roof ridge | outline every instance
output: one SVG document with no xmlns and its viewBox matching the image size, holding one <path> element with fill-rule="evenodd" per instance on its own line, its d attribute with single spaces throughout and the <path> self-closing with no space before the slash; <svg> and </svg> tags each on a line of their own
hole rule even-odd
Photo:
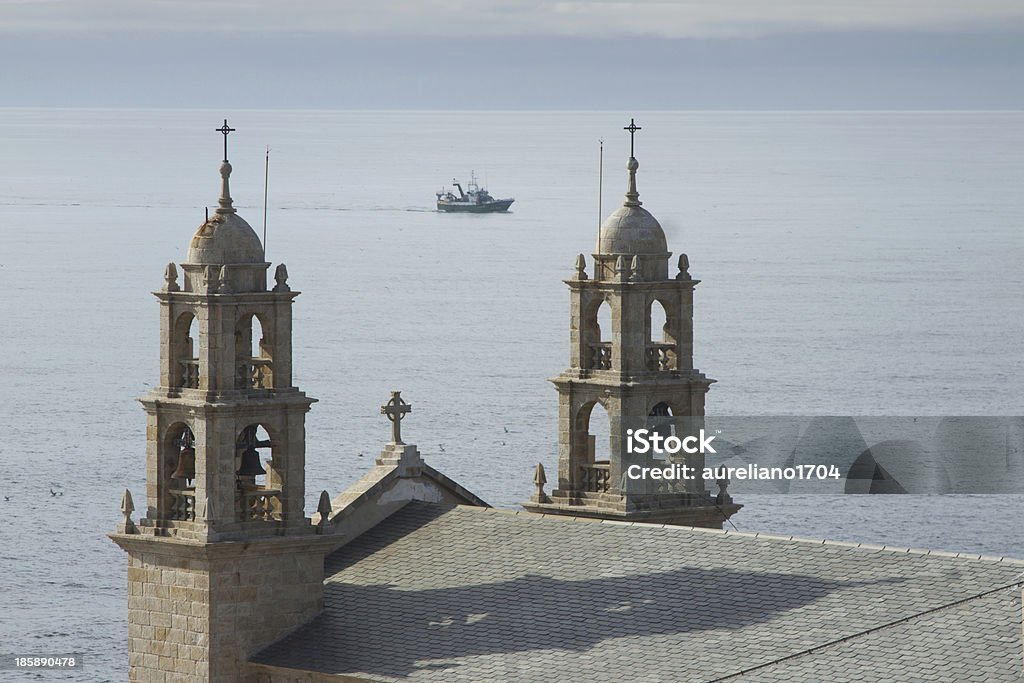
<svg viewBox="0 0 1024 683">
<path fill-rule="evenodd" d="M 774 660 L 753 666 L 709 680 L 707 683 L 715 683 L 728 680 L 770 667 L 785 661 L 812 654 L 850 640 L 871 634 L 899 624 L 905 623 L 924 616 L 1002 591 L 1021 587 L 1022 582 L 1016 582 L 992 589 L 914 614 L 846 636 L 794 653 L 780 657 Z"/>
<path fill-rule="evenodd" d="M 480 512 L 514 515 L 527 515 L 540 518 L 555 519 L 566 523 L 571 522 L 601 523 L 611 525 L 648 527 L 676 531 L 688 531 L 754 538 L 778 541 L 791 541 L 806 544 L 856 548 L 902 554 L 955 558 L 1001 564 L 1024 566 L 1024 558 L 988 555 L 969 552 L 959 552 L 868 543 L 796 536 L 790 536 L 747 531 L 727 530 L 623 520 L 616 520 L 579 516 L 559 515 L 496 507 L 483 508 L 466 505 L 458 505 L 454 507 Z"/>
</svg>

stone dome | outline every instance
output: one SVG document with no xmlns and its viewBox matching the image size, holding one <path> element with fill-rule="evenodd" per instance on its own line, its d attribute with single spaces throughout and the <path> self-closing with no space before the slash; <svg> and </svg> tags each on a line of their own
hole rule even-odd
<svg viewBox="0 0 1024 683">
<path fill-rule="evenodd" d="M 260 264 L 265 262 L 265 253 L 261 241 L 249 224 L 236 213 L 230 196 L 229 183 L 232 165 L 225 159 L 219 168 L 222 181 L 221 195 L 215 214 L 203 223 L 192 238 L 185 263 L 192 264 L 220 265 L 231 264 Z"/>
<path fill-rule="evenodd" d="M 668 252 L 667 241 L 663 230 L 659 223 L 650 212 L 640 206 L 624 205 L 611 214 L 601 225 L 597 247 L 597 253 L 610 254 L 664 254 Z"/>
<path fill-rule="evenodd" d="M 250 225 L 233 211 L 223 213 L 219 211 L 198 228 L 190 243 L 186 263 L 193 264 L 256 264 L 265 262 L 264 250 L 260 239 Z"/>
<path fill-rule="evenodd" d="M 601 224 L 596 253 L 609 254 L 657 254 L 662 255 L 668 253 L 667 241 L 661 226 L 651 213 L 642 208 L 636 186 L 636 172 L 639 166 L 636 158 L 630 157 L 627 166 L 629 176 L 628 187 L 624 203 Z"/>
</svg>

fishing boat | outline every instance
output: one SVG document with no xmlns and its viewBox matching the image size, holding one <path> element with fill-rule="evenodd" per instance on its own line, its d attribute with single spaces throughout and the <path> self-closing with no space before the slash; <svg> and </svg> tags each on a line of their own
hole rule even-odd
<svg viewBox="0 0 1024 683">
<path fill-rule="evenodd" d="M 479 213 L 506 212 L 514 201 L 514 198 L 495 199 L 483 188 L 478 185 L 475 176 L 471 171 L 471 178 L 464 191 L 460 183 L 453 179 L 452 183 L 458 192 L 458 196 L 452 191 L 443 189 L 436 193 L 437 199 L 437 210 L 447 212 L 464 212 Z"/>
</svg>

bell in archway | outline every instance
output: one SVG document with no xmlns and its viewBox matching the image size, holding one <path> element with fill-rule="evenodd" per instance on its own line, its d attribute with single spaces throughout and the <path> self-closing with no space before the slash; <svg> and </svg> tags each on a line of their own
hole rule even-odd
<svg viewBox="0 0 1024 683">
<path fill-rule="evenodd" d="M 235 473 L 239 476 L 253 477 L 267 474 L 260 461 L 259 452 L 254 448 L 250 447 L 243 452 L 240 469 Z"/>
<path fill-rule="evenodd" d="M 195 449 L 191 447 L 187 447 L 180 450 L 177 466 L 175 470 L 172 474 L 172 478 L 183 478 L 189 480 L 195 480 Z"/>
</svg>

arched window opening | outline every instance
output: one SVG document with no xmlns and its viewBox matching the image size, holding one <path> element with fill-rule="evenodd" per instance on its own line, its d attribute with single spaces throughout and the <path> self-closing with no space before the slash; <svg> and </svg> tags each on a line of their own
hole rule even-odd
<svg viewBox="0 0 1024 683">
<path fill-rule="evenodd" d="M 168 518 L 172 520 L 191 521 L 195 519 L 195 493 L 196 461 L 195 438 L 191 429 L 185 423 L 177 423 L 167 431 L 164 452 L 163 464 L 169 484 L 166 489 L 168 497 Z"/>
<path fill-rule="evenodd" d="M 661 402 L 652 407 L 648 417 L 646 427 L 651 433 L 656 433 L 663 439 L 676 435 L 676 428 L 674 415 L 670 406 L 665 402 Z M 666 454 L 664 449 L 653 449 L 651 457 L 658 460 L 666 460 Z"/>
<path fill-rule="evenodd" d="M 590 368 L 605 370 L 612 368 L 612 316 L 610 304 L 606 301 L 601 301 L 594 320 L 593 338 L 595 342 L 590 345 L 591 357 Z"/>
<path fill-rule="evenodd" d="M 192 313 L 184 313 L 176 320 L 172 333 L 172 387 L 177 388 L 199 388 L 200 370 L 198 356 L 198 321 Z"/>
<path fill-rule="evenodd" d="M 255 520 L 260 521 L 280 519 L 281 505 L 280 473 L 274 467 L 272 438 L 261 424 L 252 424 L 242 430 L 236 443 L 236 477 L 238 500 L 238 508 L 243 521 Z M 265 449 L 270 449 L 271 458 L 264 461 Z"/>
<path fill-rule="evenodd" d="M 660 301 L 655 300 L 650 303 L 648 322 L 648 340 L 654 343 L 658 343 L 667 341 L 668 333 L 666 328 L 667 320 L 666 310 Z"/>
<path fill-rule="evenodd" d="M 605 409 L 598 401 L 582 408 L 578 417 L 578 426 L 581 445 L 583 449 L 579 473 L 581 489 L 586 492 L 606 492 L 609 487 L 610 467 L 609 463 L 610 453 L 610 419 Z"/>
<path fill-rule="evenodd" d="M 647 331 L 646 368 L 651 371 L 665 371 L 677 369 L 677 358 L 676 341 L 673 336 L 667 310 L 662 302 L 656 299 L 650 302 L 646 321 Z"/>
<path fill-rule="evenodd" d="M 262 325 L 258 317 L 254 315 L 251 319 L 251 331 L 250 358 L 260 358 L 264 357 L 263 346 L 265 342 Z"/>
<path fill-rule="evenodd" d="M 272 388 L 272 358 L 271 345 L 264 332 L 263 325 L 257 314 L 249 314 L 241 318 L 236 326 L 235 333 L 236 365 L 236 388 L 246 390 L 258 390 Z"/>
<path fill-rule="evenodd" d="M 590 413 L 587 430 L 588 434 L 588 447 L 590 455 L 589 460 L 595 462 L 608 462 L 610 450 L 610 422 L 608 414 L 603 406 L 599 403 L 595 403 Z"/>
<path fill-rule="evenodd" d="M 598 338 L 603 342 L 611 343 L 612 323 L 611 305 L 605 299 L 601 304 L 598 310 L 597 315 Z"/>
</svg>

